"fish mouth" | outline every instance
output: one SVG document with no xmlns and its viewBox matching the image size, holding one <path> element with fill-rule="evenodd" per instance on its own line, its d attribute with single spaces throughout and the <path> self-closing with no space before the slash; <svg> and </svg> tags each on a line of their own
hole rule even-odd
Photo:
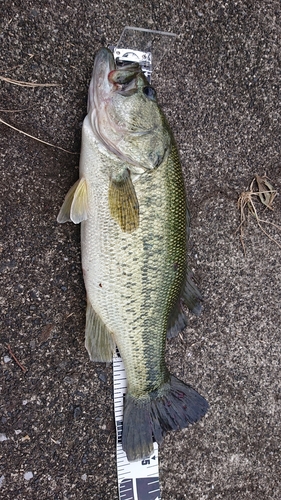
<svg viewBox="0 0 281 500">
<path fill-rule="evenodd" d="M 114 91 L 124 95 L 131 95 L 137 91 L 135 80 L 138 74 L 142 73 L 138 63 L 133 63 L 125 65 L 117 65 L 114 59 L 112 52 L 103 46 L 96 54 L 89 90 L 88 101 L 88 112 L 94 108 L 98 108 L 102 102 L 106 100 L 110 95 Z"/>
<path fill-rule="evenodd" d="M 133 166 L 136 173 L 140 175 L 151 168 L 141 164 L 128 154 L 124 153 L 119 145 L 126 136 L 140 136 L 149 134 L 154 130 L 150 127 L 141 130 L 133 131 L 129 131 L 122 127 L 119 123 L 115 123 L 108 112 L 113 94 L 117 93 L 123 96 L 130 96 L 138 91 L 137 83 L 138 75 L 142 74 L 139 64 L 135 63 L 122 66 L 116 64 L 112 52 L 103 46 L 96 54 L 94 64 L 89 90 L 88 99 L 88 114 L 91 125 L 92 131 L 100 146 L 119 158 L 123 161 Z"/>
<path fill-rule="evenodd" d="M 88 97 L 88 113 L 92 128 L 92 131 L 98 142 L 108 151 L 121 158 L 121 153 L 114 143 L 110 140 L 106 131 L 109 122 L 107 112 L 107 107 L 111 97 L 114 85 L 108 77 L 112 73 L 116 70 L 116 66 L 112 52 L 103 46 L 97 53 L 95 57 L 91 81 L 90 83 Z M 109 127 L 112 129 L 113 124 Z"/>
<path fill-rule="evenodd" d="M 112 52 L 108 48 L 102 47 L 97 53 L 95 57 L 94 64 L 91 81 L 89 86 L 88 103 L 88 113 L 92 109 L 97 108 L 102 99 L 107 96 L 111 92 L 112 88 L 112 83 L 109 81 L 108 76 L 110 73 L 116 69 L 116 66 Z"/>
</svg>

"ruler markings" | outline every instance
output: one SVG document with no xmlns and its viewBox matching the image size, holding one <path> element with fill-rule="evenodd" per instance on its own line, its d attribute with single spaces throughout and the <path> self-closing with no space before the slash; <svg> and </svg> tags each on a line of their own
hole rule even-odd
<svg viewBox="0 0 281 500">
<path fill-rule="evenodd" d="M 128 462 L 126 455 L 122 448 L 123 411 L 123 406 L 124 396 L 126 393 L 127 383 L 124 366 L 121 357 L 113 357 L 113 364 L 114 392 L 114 408 L 117 439 L 116 447 L 117 457 L 117 468 L 119 495 L 120 500 L 161 500 L 160 493 L 158 462 L 158 445 L 154 441 L 154 451 L 151 456 L 143 460 L 132 462 Z"/>
<path fill-rule="evenodd" d="M 127 457 L 122 448 L 123 412 L 124 397 L 126 393 L 127 383 L 125 369 L 119 352 L 117 348 L 116 355 L 113 359 L 114 400 L 114 407 L 116 431 L 117 437 L 116 441 L 118 485 L 120 500 L 161 500 L 158 465 L 158 446 L 156 442 L 153 443 L 154 451 L 150 457 L 136 462 L 128 462 Z M 129 47 L 121 53 L 119 49 L 112 47 L 114 54 L 114 59 L 118 57 L 121 61 L 121 55 L 126 63 L 133 62 L 140 59 L 138 58 L 131 61 L 127 58 L 132 55 L 141 56 L 141 61 L 148 59 L 149 63 L 145 64 L 140 63 L 142 71 L 144 72 L 150 83 L 152 67 L 151 64 L 152 56 L 151 52 L 146 53 L 133 50 Z M 153 33 L 148 30 L 137 29 L 138 32 Z M 174 34 L 166 33 L 166 35 L 175 36 Z M 132 30 L 128 26 L 125 30 Z M 159 31 L 160 36 L 165 34 Z"/>
</svg>

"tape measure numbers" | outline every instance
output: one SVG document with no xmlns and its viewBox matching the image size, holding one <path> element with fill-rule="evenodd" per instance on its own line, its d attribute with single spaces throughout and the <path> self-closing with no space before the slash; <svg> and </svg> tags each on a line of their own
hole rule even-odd
<svg viewBox="0 0 281 500">
<path fill-rule="evenodd" d="M 160 500 L 160 491 L 158 461 L 158 446 L 156 442 L 154 444 L 154 452 L 150 457 L 143 460 L 132 462 L 128 462 L 126 455 L 122 448 L 123 409 L 124 399 L 127 388 L 127 383 L 124 365 L 121 357 L 116 355 L 113 359 L 114 400 L 114 408 L 117 440 L 117 468 L 119 495 L 120 500 Z"/>
<path fill-rule="evenodd" d="M 115 355 L 113 362 L 114 404 L 117 439 L 117 468 L 119 495 L 120 500 L 161 500 L 159 479 L 158 456 L 158 445 L 154 441 L 154 451 L 150 457 L 140 461 L 132 462 L 128 462 L 127 457 L 122 448 L 123 411 L 124 399 L 127 388 L 127 383 L 124 365 L 119 354 Z M 122 65 L 138 62 L 142 70 L 145 74 L 149 82 L 151 82 L 152 66 L 152 51 L 154 61 L 159 62 L 169 48 L 171 43 L 178 36 L 173 33 L 171 33 L 126 26 L 124 29 L 117 45 L 109 47 L 113 52 L 116 63 Z"/>
</svg>

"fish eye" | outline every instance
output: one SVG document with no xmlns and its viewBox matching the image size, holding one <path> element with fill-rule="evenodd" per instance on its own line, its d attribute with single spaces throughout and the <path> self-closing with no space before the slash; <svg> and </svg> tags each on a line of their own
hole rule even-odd
<svg viewBox="0 0 281 500">
<path fill-rule="evenodd" d="M 156 100 L 156 92 L 154 88 L 150 86 L 145 86 L 144 88 L 143 86 L 143 91 L 144 95 L 148 97 L 148 98 L 152 100 Z"/>
</svg>

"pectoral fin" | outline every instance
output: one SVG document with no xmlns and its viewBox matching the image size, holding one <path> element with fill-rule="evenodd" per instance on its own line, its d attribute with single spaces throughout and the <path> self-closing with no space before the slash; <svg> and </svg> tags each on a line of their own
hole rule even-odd
<svg viewBox="0 0 281 500">
<path fill-rule="evenodd" d="M 87 195 L 87 184 L 85 178 L 81 178 L 71 187 L 66 196 L 63 204 L 60 210 L 57 220 L 60 223 L 71 221 L 77 224 L 82 221 L 87 219 L 88 200 Z"/>
<path fill-rule="evenodd" d="M 119 225 L 123 232 L 132 232 L 138 228 L 139 224 L 139 205 L 134 186 L 130 176 L 130 172 L 127 168 L 118 179 L 111 179 L 109 187 L 108 197 L 111 216 Z"/>
</svg>

